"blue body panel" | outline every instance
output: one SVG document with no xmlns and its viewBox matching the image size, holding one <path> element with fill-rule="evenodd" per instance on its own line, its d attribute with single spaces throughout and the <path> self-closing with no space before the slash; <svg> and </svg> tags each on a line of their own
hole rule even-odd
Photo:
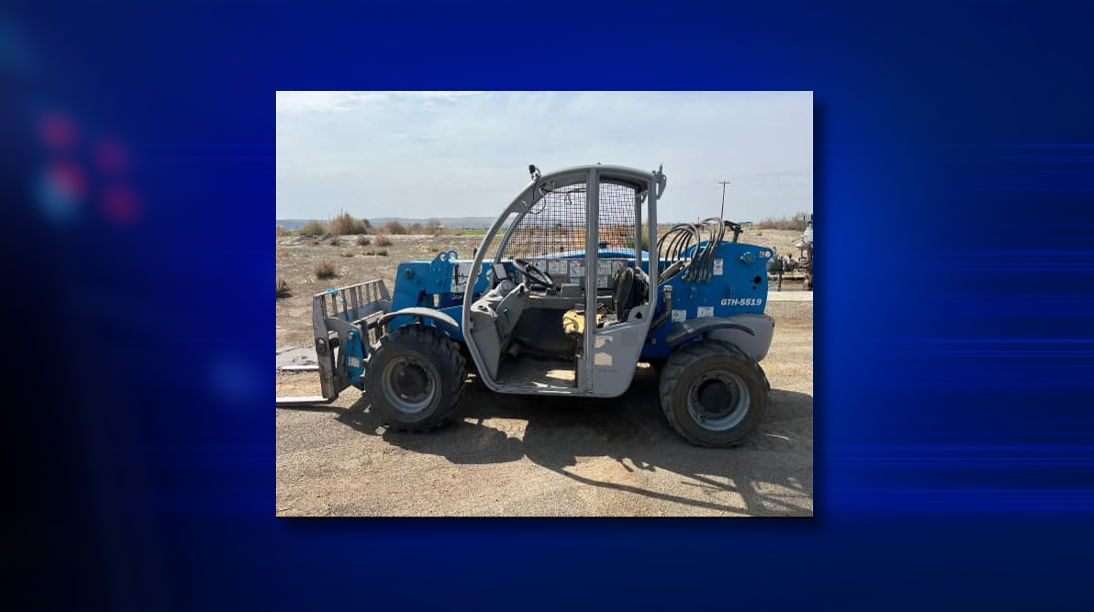
<svg viewBox="0 0 1094 612">
<path fill-rule="evenodd" d="M 437 254 L 433 261 L 413 261 L 400 264 L 397 271 L 397 278 L 392 298 L 392 312 L 411 307 L 424 307 L 437 309 L 449 315 L 462 326 L 463 287 L 468 279 L 458 277 L 461 269 L 467 270 L 473 262 L 469 260 L 459 260 L 456 250 Z M 475 298 L 489 290 L 492 273 L 492 262 L 483 262 L 483 273 L 474 288 Z M 413 317 L 397 317 L 389 323 L 390 330 L 416 322 Z M 462 327 L 458 330 L 446 330 L 455 341 L 464 342 Z"/>
<path fill-rule="evenodd" d="M 598 252 L 598 257 L 604 259 L 628 259 L 633 257 L 633 251 L 629 250 L 609 249 L 600 249 Z M 578 250 L 576 251 L 568 251 L 553 253 L 545 256 L 545 258 L 552 259 L 585 259 L 585 250 Z M 649 255 L 648 251 L 642 251 L 642 261 L 648 264 Z M 646 265 L 645 269 L 649 269 Z"/>
<path fill-rule="evenodd" d="M 769 248 L 750 244 L 722 242 L 715 257 L 713 275 L 708 282 L 685 282 L 683 272 L 664 285 L 672 287 L 674 312 L 670 319 L 647 339 L 642 355 L 646 359 L 668 357 L 672 351 L 664 341 L 680 317 L 688 319 L 711 317 L 722 318 L 745 313 L 759 314 L 765 311 L 768 290 L 766 266 L 772 254 Z M 393 295 L 393 311 L 416 306 L 438 309 L 462 324 L 463 293 L 468 280 L 459 276 L 461 271 L 469 268 L 472 261 L 459 259 L 455 250 L 438 255 L 433 261 L 406 262 L 400 265 Z M 492 264 L 484 261 L 484 271 L 474 289 L 475 299 L 489 289 Z M 598 257 L 609 259 L 633 257 L 633 252 L 602 249 Z M 547 259 L 584 259 L 583 250 L 547 255 Z M 412 317 L 397 317 L 390 324 L 391 329 L 414 323 Z M 642 267 L 649 274 L 649 254 L 642 252 Z M 449 331 L 454 340 L 464 342 L 462 330 Z M 658 296 L 656 318 L 663 313 L 663 296 Z"/>
<path fill-rule="evenodd" d="M 766 265 L 772 254 L 770 248 L 755 245 L 722 241 L 714 260 L 721 260 L 721 275 L 716 263 L 710 282 L 687 282 L 682 272 L 663 286 L 672 286 L 673 309 L 678 317 L 682 316 L 688 319 L 711 317 L 724 318 L 740 314 L 762 314 L 766 308 L 768 288 Z M 673 351 L 665 342 L 665 338 L 672 330 L 675 324 L 670 314 L 670 319 L 649 337 L 642 353 L 643 358 L 666 358 Z M 656 318 L 663 314 L 662 297 L 658 296 Z"/>
</svg>

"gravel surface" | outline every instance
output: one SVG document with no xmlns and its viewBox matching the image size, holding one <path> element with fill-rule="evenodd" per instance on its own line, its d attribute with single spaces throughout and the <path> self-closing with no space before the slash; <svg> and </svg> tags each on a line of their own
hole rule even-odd
<svg viewBox="0 0 1094 612">
<path fill-rule="evenodd" d="M 775 341 L 763 366 L 772 384 L 768 413 L 762 425 L 743 446 L 732 449 L 707 449 L 692 447 L 672 432 L 659 407 L 656 372 L 642 366 L 627 394 L 615 400 L 571 400 L 493 394 L 472 376 L 460 407 L 458 421 L 432 434 L 403 434 L 384 430 L 370 413 L 368 399 L 350 388 L 332 407 L 276 410 L 277 516 L 737 516 L 754 515 L 811 516 L 813 512 L 813 303 L 796 301 L 769 303 L 768 312 L 777 319 Z M 277 395 L 311 395 L 319 393 L 314 374 L 277 374 Z"/>
</svg>

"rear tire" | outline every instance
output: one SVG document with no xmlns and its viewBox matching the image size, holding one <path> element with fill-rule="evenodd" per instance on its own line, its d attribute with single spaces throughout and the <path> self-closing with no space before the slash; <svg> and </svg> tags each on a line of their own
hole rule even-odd
<svg viewBox="0 0 1094 612">
<path fill-rule="evenodd" d="M 379 347 L 373 351 L 369 359 L 365 381 L 365 387 L 370 396 L 372 412 L 378 416 L 383 425 L 402 431 L 428 431 L 441 426 L 452 416 L 464 390 L 466 374 L 466 364 L 457 344 L 436 328 L 419 325 L 411 325 L 398 328 L 380 339 Z"/>
<path fill-rule="evenodd" d="M 757 363 L 731 344 L 715 340 L 702 340 L 687 345 L 676 352 L 669 358 L 661 374 L 660 389 L 662 408 L 669 423 L 678 433 L 692 444 L 710 447 L 731 447 L 739 444 L 760 424 L 767 409 L 769 384 L 763 371 Z"/>
</svg>

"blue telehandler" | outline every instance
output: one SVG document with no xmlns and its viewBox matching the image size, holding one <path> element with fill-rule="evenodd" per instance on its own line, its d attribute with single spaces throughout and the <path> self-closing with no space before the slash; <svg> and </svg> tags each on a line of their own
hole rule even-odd
<svg viewBox="0 0 1094 612">
<path fill-rule="evenodd" d="M 628 390 L 640 361 L 660 371 L 659 398 L 668 423 L 686 440 L 701 446 L 726 447 L 738 444 L 763 420 L 770 386 L 759 364 L 769 350 L 775 322 L 765 314 L 770 248 L 738 242 L 742 227 L 721 217 L 674 225 L 659 236 L 657 217 L 668 179 L 663 172 L 597 164 L 544 173 L 530 165 L 531 179 L 491 226 L 471 259 L 461 259 L 455 251 L 440 252 L 433 260 L 400 263 L 393 296 L 378 279 L 320 293 L 313 297 L 313 325 L 322 397 L 278 398 L 278 405 L 331 402 L 350 385 L 368 393 L 371 409 L 388 427 L 426 432 L 442 425 L 456 413 L 470 368 L 490 391 L 512 394 L 614 398 Z"/>
</svg>

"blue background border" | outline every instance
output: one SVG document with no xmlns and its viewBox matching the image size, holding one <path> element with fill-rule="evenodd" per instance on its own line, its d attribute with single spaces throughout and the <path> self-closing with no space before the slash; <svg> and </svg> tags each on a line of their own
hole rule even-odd
<svg viewBox="0 0 1094 612">
<path fill-rule="evenodd" d="M 874 607 L 1058 606 L 1083 587 L 1089 556 L 1086 515 L 1094 507 L 1093 380 L 1094 5 L 1085 2 L 443 3 L 196 2 L 12 3 L 0 8 L 0 108 L 12 286 L 47 295 L 15 302 L 45 318 L 9 331 L 31 398 L 12 404 L 10 487 L 18 492 L 16 565 L 35 576 L 65 576 L 65 586 L 37 591 L 43 607 L 75 599 L 116 609 L 443 605 L 460 598 L 509 607 L 638 603 L 658 607 L 815 604 L 827 594 Z M 278 521 L 273 518 L 274 472 L 268 286 L 274 280 L 268 229 L 274 198 L 273 91 L 281 89 L 540 89 L 805 89 L 815 91 L 815 206 L 822 228 L 816 313 L 816 515 L 812 521 Z M 128 153 L 123 164 L 104 162 L 91 143 L 119 141 Z M 98 187 L 122 189 L 115 199 L 95 200 Z"/>
</svg>

